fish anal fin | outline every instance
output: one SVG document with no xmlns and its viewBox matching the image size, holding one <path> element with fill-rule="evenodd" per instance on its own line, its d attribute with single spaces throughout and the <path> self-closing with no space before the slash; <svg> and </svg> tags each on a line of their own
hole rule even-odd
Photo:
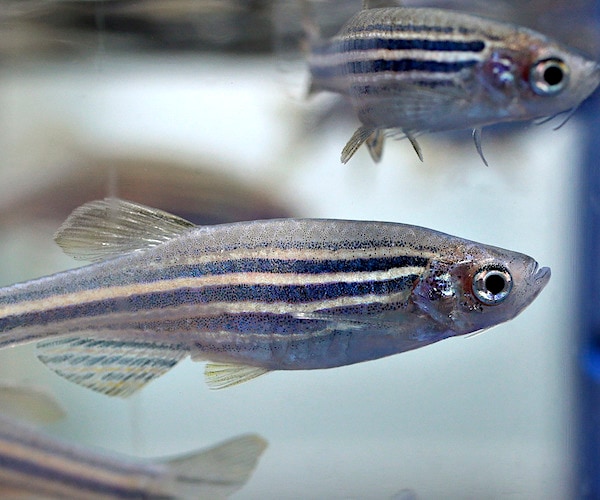
<svg viewBox="0 0 600 500">
<path fill-rule="evenodd" d="M 269 372 L 270 370 L 263 368 L 244 365 L 239 365 L 223 363 L 208 363 L 205 368 L 205 380 L 210 389 L 221 389 L 231 387 L 246 382 Z"/>
<path fill-rule="evenodd" d="M 342 151 L 341 156 L 341 162 L 345 164 L 347 163 L 359 148 L 372 134 L 377 133 L 377 130 L 372 127 L 362 126 L 357 129 L 348 142 Z"/>
<path fill-rule="evenodd" d="M 125 397 L 129 396 L 139 390 L 152 380 L 166 373 L 189 353 L 183 346 L 117 340 L 71 337 L 41 342 L 37 346 L 39 360 L 56 373 L 70 381 L 82 386 L 107 395 Z"/>
<path fill-rule="evenodd" d="M 80 260 L 99 261 L 133 251 L 156 246 L 173 238 L 194 227 L 192 223 L 169 213 L 132 202 L 113 198 L 93 201 L 76 208 L 56 232 L 54 239 L 66 254 Z"/>
</svg>

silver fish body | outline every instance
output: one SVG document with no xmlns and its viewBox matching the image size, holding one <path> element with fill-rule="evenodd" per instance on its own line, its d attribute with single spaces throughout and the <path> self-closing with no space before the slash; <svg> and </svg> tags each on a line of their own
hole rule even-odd
<svg viewBox="0 0 600 500">
<path fill-rule="evenodd" d="M 88 500 L 145 498 L 150 499 L 211 499 L 224 498 L 242 487 L 248 479 L 266 445 L 263 439 L 254 435 L 241 436 L 208 450 L 163 462 L 142 460 L 122 457 L 108 452 L 101 452 L 62 441 L 0 414 L 0 497 L 5 498 L 31 498 Z"/>
<path fill-rule="evenodd" d="M 480 127 L 501 122 L 525 120 L 551 116 L 575 108 L 594 91 L 600 82 L 600 68 L 595 62 L 537 32 L 522 27 L 459 12 L 425 8 L 385 8 L 361 10 L 330 40 L 313 40 L 309 60 L 313 91 L 327 90 L 339 93 L 349 98 L 362 124 L 342 153 L 342 161 L 346 163 L 365 140 L 374 161 L 381 158 L 385 130 L 409 137 L 421 157 L 415 137 L 424 132 L 472 128 L 481 155 Z"/>
<path fill-rule="evenodd" d="M 169 214 L 128 202 L 112 199 L 89 203 L 76 210 L 57 233 L 57 242 L 71 255 L 98 261 L 92 265 L 0 289 L 0 348 L 41 340 L 39 358 L 58 373 L 71 380 L 104 393 L 126 395 L 168 370 L 189 353 L 195 359 L 211 361 L 206 374 L 213 387 L 227 386 L 273 370 L 318 369 L 357 363 L 415 349 L 449 337 L 480 331 L 513 318 L 532 302 L 549 280 L 550 271 L 523 254 L 487 246 L 420 227 L 391 223 L 332 220 L 286 219 L 198 227 Z"/>
</svg>

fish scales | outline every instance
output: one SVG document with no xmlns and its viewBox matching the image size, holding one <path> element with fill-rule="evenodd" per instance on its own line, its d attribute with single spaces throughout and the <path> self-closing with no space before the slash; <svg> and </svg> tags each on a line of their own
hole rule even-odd
<svg viewBox="0 0 600 500">
<path fill-rule="evenodd" d="M 536 262 L 528 257 L 415 226 L 392 223 L 305 219 L 287 219 L 198 227 L 173 224 L 168 215 L 157 210 L 137 251 L 119 252 L 91 265 L 0 290 L 0 348 L 41 340 L 39 358 L 63 376 L 107 393 L 128 392 L 120 376 L 135 380 L 140 386 L 171 368 L 184 356 L 262 370 L 328 368 L 374 359 L 426 345 L 448 337 L 476 331 L 513 317 L 536 296 L 549 278 L 549 270 L 538 270 Z M 87 245 L 107 250 L 101 238 L 111 239 L 110 232 L 123 233 L 116 239 L 131 249 L 128 237 L 139 239 L 150 208 L 116 200 L 88 203 L 89 210 L 115 203 L 116 209 L 94 218 L 68 219 L 56 238 L 68 253 L 88 255 Z M 519 275 L 519 291 L 505 304 L 490 307 L 475 298 L 473 279 L 490 271 L 508 280 L 507 267 L 515 265 L 510 282 Z M 162 242 L 151 233 L 166 233 L 160 226 L 161 220 L 179 233 Z M 125 231 L 119 218 L 135 223 Z M 90 230 L 99 226 L 104 228 L 100 234 Z"/>
<path fill-rule="evenodd" d="M 352 138 L 342 154 L 342 161 L 346 163 L 365 140 L 374 160 L 380 160 L 384 131 L 394 131 L 408 137 L 421 157 L 415 137 L 424 132 L 469 128 L 478 129 L 484 126 L 505 121 L 524 120 L 549 116 L 577 107 L 600 83 L 600 71 L 596 63 L 529 29 L 458 12 L 424 8 L 364 9 L 357 14 L 330 40 L 312 40 L 309 63 L 312 78 L 311 91 L 329 90 L 348 97 L 363 125 Z M 481 151 L 478 131 L 475 138 L 477 147 Z"/>
<path fill-rule="evenodd" d="M 309 61 L 314 80 L 313 85 L 319 89 L 327 89 L 347 94 L 352 94 L 352 87 L 347 84 L 356 80 L 364 82 L 386 80 L 392 77 L 397 80 L 418 78 L 417 86 L 429 80 L 436 81 L 443 80 L 457 84 L 456 80 L 449 80 L 447 73 L 457 72 L 485 60 L 495 43 L 501 43 L 509 34 L 506 29 L 500 34 L 495 23 L 492 30 L 484 31 L 483 27 L 474 27 L 472 18 L 436 9 L 418 9 L 391 8 L 387 9 L 371 9 L 362 11 L 337 35 L 327 42 L 312 49 Z M 393 74 L 381 74 L 387 70 Z M 514 29 L 509 33 L 514 36 Z M 387 62 L 391 67 L 385 68 Z"/>
<path fill-rule="evenodd" d="M 153 259 L 151 254 L 146 256 L 145 265 L 140 267 L 138 255 L 125 256 L 105 267 L 101 275 L 84 268 L 53 277 L 50 288 L 46 278 L 17 287 L 9 293 L 8 305 L 0 304 L 0 328 L 5 331 L 22 328 L 25 323 L 29 331 L 38 331 L 41 339 L 50 324 L 60 329 L 57 333 L 80 327 L 121 329 L 134 318 L 150 322 L 155 316 L 172 322 L 190 317 L 190 309 L 183 306 L 215 305 L 213 314 L 209 308 L 204 314 L 220 316 L 224 310 L 239 314 L 264 315 L 321 312 L 342 306 L 392 302 L 403 298 L 426 266 L 432 254 L 423 249 L 400 245 L 398 241 L 376 241 L 376 228 L 361 241 L 354 235 L 347 240 L 344 233 L 352 233 L 363 225 L 342 221 L 301 221 L 287 220 L 197 229 L 178 241 L 165 244 Z M 284 241 L 290 232 L 300 234 L 318 229 L 319 235 L 332 234 L 327 241 Z M 211 247 L 186 251 L 190 241 L 209 240 L 217 238 L 236 255 Z M 163 258 L 171 252 L 186 256 L 186 264 L 174 260 L 170 266 Z M 255 258 L 256 253 L 265 253 L 263 247 L 266 242 L 274 253 L 274 258 Z M 227 238 L 235 234 L 236 228 L 239 232 L 236 243 L 226 244 Z M 386 227 L 384 223 L 378 230 L 385 234 Z"/>
</svg>

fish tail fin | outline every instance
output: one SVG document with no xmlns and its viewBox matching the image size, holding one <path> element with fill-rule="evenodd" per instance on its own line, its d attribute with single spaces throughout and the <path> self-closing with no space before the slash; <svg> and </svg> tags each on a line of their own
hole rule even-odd
<svg viewBox="0 0 600 500">
<path fill-rule="evenodd" d="M 167 487 L 168 493 L 177 498 L 187 499 L 210 498 L 225 498 L 241 488 L 247 482 L 255 468 L 261 455 L 267 447 L 267 442 L 259 436 L 254 434 L 249 434 L 234 438 L 209 449 L 167 461 L 165 465 L 170 468 L 170 480 Z"/>
</svg>

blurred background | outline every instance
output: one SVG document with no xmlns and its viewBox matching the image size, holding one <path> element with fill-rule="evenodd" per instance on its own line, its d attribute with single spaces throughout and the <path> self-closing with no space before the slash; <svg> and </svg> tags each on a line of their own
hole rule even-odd
<svg viewBox="0 0 600 500">
<path fill-rule="evenodd" d="M 551 123 L 538 126 L 531 123 L 485 128 L 482 145 L 490 166 L 484 167 L 467 132 L 425 135 L 420 140 L 425 160 L 422 164 L 407 141 L 387 141 L 382 163 L 375 165 L 363 147 L 347 165 L 339 164 L 340 151 L 358 124 L 346 103 L 330 93 L 307 98 L 308 74 L 303 55 L 302 22 L 298 2 L 290 0 L 178 0 L 106 1 L 0 0 L 0 281 L 4 286 L 76 266 L 52 241 L 53 233 L 71 210 L 84 202 L 106 196 L 120 196 L 170 211 L 201 224 L 290 216 L 392 221 L 415 224 L 525 253 L 552 269 L 552 280 L 537 300 L 519 318 L 475 337 L 451 339 L 423 349 L 372 362 L 329 370 L 275 373 L 224 391 L 209 391 L 203 380 L 203 364 L 186 361 L 127 400 L 105 397 L 62 380 L 36 360 L 34 346 L 0 351 L 0 378 L 14 383 L 30 383 L 50 389 L 68 412 L 67 418 L 45 430 L 69 440 L 137 456 L 165 456 L 201 448 L 241 433 L 258 432 L 270 443 L 251 480 L 234 499 L 409 499 L 466 498 L 555 499 L 590 496 L 595 490 L 580 470 L 594 471 L 590 457 L 582 457 L 580 396 L 595 387 L 581 384 L 578 362 L 585 320 L 580 304 L 590 296 L 579 292 L 580 274 L 597 284 L 594 263 L 581 261 L 582 236 L 597 233 L 580 229 L 587 200 L 580 197 L 581 188 L 592 185 L 582 164 L 598 155 L 588 148 L 589 122 L 598 116 L 598 99 L 592 98 L 557 132 Z M 594 2 L 446 0 L 432 5 L 477 12 L 531 26 L 597 57 L 599 45 Z M 360 1 L 314 2 L 315 19 L 325 34 L 333 34 L 360 6 Z"/>
</svg>

